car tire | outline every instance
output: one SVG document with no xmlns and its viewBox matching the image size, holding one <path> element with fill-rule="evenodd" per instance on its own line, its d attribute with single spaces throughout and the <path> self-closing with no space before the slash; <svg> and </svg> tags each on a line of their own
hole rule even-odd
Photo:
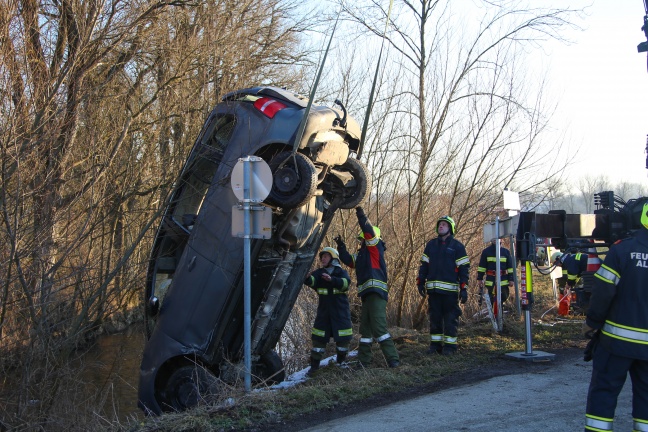
<svg viewBox="0 0 648 432">
<path fill-rule="evenodd" d="M 270 350 L 262 355 L 259 361 L 256 365 L 254 374 L 257 380 L 266 384 L 276 384 L 285 381 L 285 371 L 283 363 L 277 352 L 273 350 Z"/>
<path fill-rule="evenodd" d="M 355 158 L 348 158 L 346 162 L 341 166 L 341 170 L 349 172 L 354 178 L 356 184 L 354 189 L 346 188 L 338 208 L 347 209 L 351 209 L 356 207 L 362 203 L 368 196 L 371 190 L 372 183 L 370 173 L 364 164 Z"/>
<path fill-rule="evenodd" d="M 163 392 L 163 396 L 160 405 L 163 411 L 168 412 L 179 412 L 196 407 L 202 400 L 207 400 L 213 395 L 217 394 L 219 386 L 219 380 L 210 372 L 202 366 L 194 364 L 181 366 L 173 371 L 166 381 Z"/>
<path fill-rule="evenodd" d="M 300 207 L 309 201 L 316 191 L 317 185 L 317 172 L 313 162 L 304 155 L 300 153 L 295 153 L 293 158 L 292 153 L 288 151 L 284 151 L 273 157 L 269 164 L 271 170 L 273 175 L 273 184 L 269 195 L 266 201 L 270 204 L 285 208 L 295 208 Z M 279 166 L 285 161 L 287 162 L 283 166 Z"/>
</svg>

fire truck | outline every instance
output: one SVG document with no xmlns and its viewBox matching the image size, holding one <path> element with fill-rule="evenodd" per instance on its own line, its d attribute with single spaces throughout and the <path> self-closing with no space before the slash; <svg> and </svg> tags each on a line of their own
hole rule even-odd
<svg viewBox="0 0 648 432">
<path fill-rule="evenodd" d="M 609 247 L 617 241 L 631 236 L 641 227 L 640 219 L 643 206 L 648 200 L 648 196 L 625 201 L 611 191 L 605 191 L 594 194 L 595 209 L 593 214 L 569 214 L 563 210 L 554 210 L 544 214 L 533 212 L 520 212 L 518 221 L 516 239 L 516 254 L 519 260 L 537 263 L 537 243 L 539 238 L 548 238 L 551 246 L 565 253 L 585 253 L 589 256 L 587 270 L 581 273 L 580 280 L 575 289 L 568 293 L 569 298 L 559 297 L 573 308 L 585 310 L 588 304 L 595 273 Z M 550 270 L 538 269 L 542 274 L 549 274 Z"/>
</svg>

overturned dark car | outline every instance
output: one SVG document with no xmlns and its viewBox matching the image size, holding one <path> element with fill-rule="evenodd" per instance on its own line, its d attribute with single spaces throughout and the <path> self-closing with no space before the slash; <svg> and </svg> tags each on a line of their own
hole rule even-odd
<svg viewBox="0 0 648 432">
<path fill-rule="evenodd" d="M 145 297 L 148 340 L 145 347 L 140 372 L 138 406 L 149 414 L 183 410 L 196 405 L 203 396 L 218 392 L 219 384 L 240 382 L 244 370 L 243 239 L 232 236 L 232 211 L 238 201 L 230 185 L 232 170 L 239 158 L 250 155 L 263 158 L 271 167 L 273 184 L 269 195 L 263 204 L 272 214 L 272 238 L 253 240 L 251 248 L 251 337 L 252 371 L 254 382 L 281 382 L 285 376 L 281 359 L 274 349 L 336 210 L 353 208 L 363 201 L 371 189 L 371 179 L 365 167 L 355 156 L 361 153 L 360 130 L 357 122 L 346 114 L 344 106 L 337 100 L 340 109 L 313 105 L 307 114 L 308 99 L 276 87 L 256 87 L 228 93 L 209 115 L 171 194 L 153 245 L 146 284 Z"/>
</svg>

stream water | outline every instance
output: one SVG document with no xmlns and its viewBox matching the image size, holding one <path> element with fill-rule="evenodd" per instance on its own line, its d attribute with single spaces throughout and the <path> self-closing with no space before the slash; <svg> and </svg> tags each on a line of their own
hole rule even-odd
<svg viewBox="0 0 648 432">
<path fill-rule="evenodd" d="M 86 366 L 82 375 L 82 379 L 97 388 L 99 392 L 108 392 L 104 409 L 111 416 L 115 416 L 122 421 L 134 415 L 139 417 L 143 416 L 137 405 L 137 391 L 141 358 L 146 338 L 143 325 L 133 325 L 122 333 L 100 336 L 93 347 L 83 356 L 82 361 Z"/>
</svg>

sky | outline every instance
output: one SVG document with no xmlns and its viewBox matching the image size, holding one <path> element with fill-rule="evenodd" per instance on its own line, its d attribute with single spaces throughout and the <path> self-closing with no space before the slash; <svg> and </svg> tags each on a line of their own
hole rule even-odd
<svg viewBox="0 0 648 432">
<path fill-rule="evenodd" d="M 579 177 L 605 175 L 613 185 L 621 180 L 648 185 L 648 171 L 646 167 L 646 137 L 648 133 L 648 84 L 647 53 L 637 53 L 637 45 L 647 40 L 641 29 L 645 13 L 643 0 L 594 0 L 583 20 L 576 23 L 584 30 L 567 31 L 566 36 L 572 43 L 551 42 L 540 59 L 548 72 L 552 94 L 558 97 L 558 105 L 554 125 L 563 131 L 572 149 L 580 148 L 577 159 L 566 174 L 570 182 L 576 182 Z"/>
</svg>

